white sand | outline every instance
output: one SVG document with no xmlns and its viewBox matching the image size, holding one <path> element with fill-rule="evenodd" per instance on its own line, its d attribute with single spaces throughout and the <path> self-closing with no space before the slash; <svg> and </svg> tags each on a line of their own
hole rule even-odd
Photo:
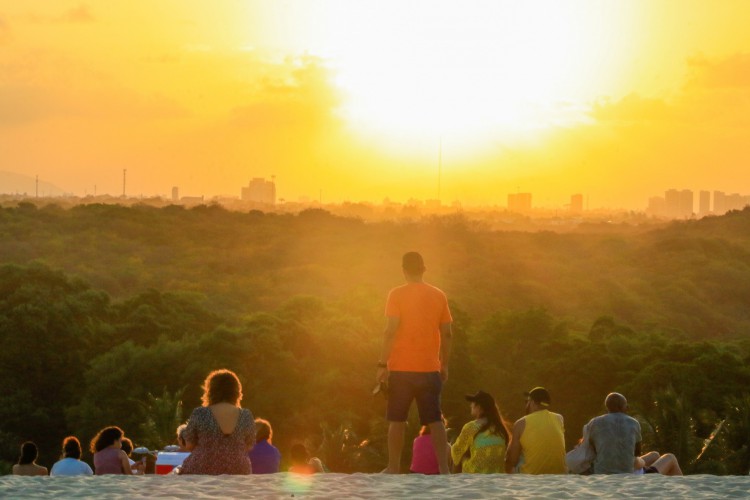
<svg viewBox="0 0 750 500">
<path fill-rule="evenodd" d="M 30 477 L 0 476 L 0 498 L 77 498 L 88 497 L 111 498 L 246 498 L 251 497 L 274 498 L 421 498 L 433 500 L 439 498 L 589 498 L 597 497 L 639 498 L 748 498 L 750 494 L 750 476 L 717 476 L 701 475 L 678 477 L 620 475 L 616 476 L 574 476 L 473 475 L 463 474 L 444 477 L 413 475 L 390 476 L 375 474 L 323 474 L 312 476 L 300 476 L 287 473 L 270 475 L 248 476 L 158 476 Z"/>
</svg>

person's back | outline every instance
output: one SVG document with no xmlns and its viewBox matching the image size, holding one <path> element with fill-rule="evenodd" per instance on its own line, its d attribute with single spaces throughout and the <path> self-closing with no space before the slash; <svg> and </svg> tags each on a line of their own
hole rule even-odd
<svg viewBox="0 0 750 500">
<path fill-rule="evenodd" d="M 440 356 L 440 324 L 450 322 L 450 315 L 445 294 L 438 288 L 423 282 L 411 282 L 395 288 L 389 294 L 387 315 L 399 318 L 399 324 L 388 364 L 389 370 L 408 372 L 437 372 L 441 371 Z"/>
<path fill-rule="evenodd" d="M 181 474 L 206 474 L 210 475 L 233 474 L 252 474 L 252 469 L 246 450 L 251 435 L 253 441 L 255 432 L 252 414 L 247 409 L 233 408 L 234 412 L 239 412 L 234 429 L 230 432 L 226 432 L 210 407 L 198 407 L 193 412 L 184 433 L 186 441 L 196 443 L 190 454 L 182 464 Z"/>
<path fill-rule="evenodd" d="M 505 455 L 507 443 L 503 437 L 497 433 L 493 433 L 489 429 L 479 432 L 483 423 L 480 419 L 466 423 L 452 449 L 454 463 L 461 464 L 461 472 L 466 473 L 503 473 L 503 459 Z M 464 458 L 465 453 L 469 456 Z"/>
<path fill-rule="evenodd" d="M 50 471 L 50 476 L 68 476 L 89 475 L 93 475 L 93 472 L 90 466 L 86 463 L 76 458 L 66 457 L 55 463 Z"/>
<path fill-rule="evenodd" d="M 410 472 L 430 475 L 439 474 L 439 466 L 430 434 L 424 434 L 416 437 L 413 443 L 412 460 L 410 468 Z"/>
<path fill-rule="evenodd" d="M 634 461 L 636 446 L 641 440 L 640 425 L 638 421 L 624 413 L 615 412 L 596 417 L 591 421 L 589 440 L 595 451 L 596 455 L 593 462 L 593 473 L 598 474 L 632 473 L 634 469 Z"/>
<path fill-rule="evenodd" d="M 565 459 L 565 453 L 564 430 L 561 416 L 548 410 L 544 409 L 529 414 L 524 417 L 525 427 L 520 439 L 521 446 L 523 453 L 524 461 L 520 468 L 520 473 L 535 474 L 565 474 L 567 470 Z"/>
<path fill-rule="evenodd" d="M 46 467 L 40 466 L 36 464 L 14 464 L 12 468 L 12 474 L 22 476 L 46 476 L 48 472 Z"/>
<path fill-rule="evenodd" d="M 96 475 L 115 474 L 124 474 L 120 452 L 122 451 L 121 449 L 108 447 L 94 454 L 94 467 Z"/>
<path fill-rule="evenodd" d="M 267 474 L 279 472 L 281 455 L 278 449 L 266 440 L 258 440 L 248 454 L 252 467 L 252 474 Z"/>
</svg>

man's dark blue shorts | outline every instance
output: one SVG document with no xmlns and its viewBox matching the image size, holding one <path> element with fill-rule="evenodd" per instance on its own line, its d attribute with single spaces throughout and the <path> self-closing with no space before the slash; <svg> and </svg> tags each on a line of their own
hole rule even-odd
<svg viewBox="0 0 750 500">
<path fill-rule="evenodd" d="M 426 425 L 436 422 L 442 421 L 441 402 L 440 398 L 442 386 L 442 382 L 439 372 L 414 372 L 390 371 L 388 382 L 388 393 L 387 420 L 393 422 L 406 422 L 412 401 L 416 399 L 421 424 Z"/>
</svg>

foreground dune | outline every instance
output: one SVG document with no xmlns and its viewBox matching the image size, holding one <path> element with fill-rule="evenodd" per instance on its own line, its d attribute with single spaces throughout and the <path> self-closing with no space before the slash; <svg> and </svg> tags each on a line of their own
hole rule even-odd
<svg viewBox="0 0 750 500">
<path fill-rule="evenodd" d="M 273 475 L 244 477 L 238 476 L 155 476 L 135 477 L 113 476 L 77 477 L 26 477 L 6 476 L 0 477 L 0 498 L 52 498 L 111 497 L 211 498 L 252 497 L 275 498 L 493 498 L 589 498 L 593 497 L 708 498 L 746 497 L 750 491 L 750 476 L 720 476 L 700 475 L 680 477 L 665 477 L 657 475 L 637 476 L 558 476 L 454 475 L 445 477 L 412 475 L 389 476 L 374 474 L 324 474 L 313 476 L 301 476 L 287 473 Z"/>
</svg>

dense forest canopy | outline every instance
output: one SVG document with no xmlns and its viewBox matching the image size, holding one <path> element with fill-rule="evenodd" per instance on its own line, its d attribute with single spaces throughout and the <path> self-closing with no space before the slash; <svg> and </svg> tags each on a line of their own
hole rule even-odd
<svg viewBox="0 0 750 500">
<path fill-rule="evenodd" d="M 199 402 L 201 380 L 211 368 L 226 367 L 237 371 L 245 387 L 245 406 L 274 423 L 276 444 L 285 452 L 291 442 L 308 439 L 335 471 L 376 470 L 384 464 L 384 400 L 369 396 L 381 339 L 386 291 L 401 282 L 400 257 L 407 250 L 420 250 L 427 260 L 427 280 L 447 291 L 455 317 L 455 346 L 450 378 L 444 394 L 444 411 L 455 428 L 470 418 L 462 395 L 482 388 L 496 395 L 506 419 L 516 419 L 523 410 L 522 391 L 543 384 L 552 392 L 554 408 L 565 416 L 568 447 L 579 438 L 582 424 L 602 410 L 603 397 L 612 389 L 624 392 L 642 423 L 647 446 L 676 453 L 688 472 L 746 473 L 750 467 L 750 399 L 748 395 L 750 344 L 750 210 L 647 230 L 602 225 L 567 234 L 495 232 L 457 215 L 397 223 L 369 223 L 312 209 L 296 215 L 231 212 L 216 206 L 154 208 L 149 206 L 83 205 L 69 209 L 23 203 L 0 211 L 0 376 L 0 459 L 14 462 L 20 442 L 31 438 L 41 446 L 43 465 L 55 460 L 62 437 L 73 432 L 86 442 L 100 426 L 118 424 L 137 442 L 154 448 L 171 442 L 174 429 Z M 722 431 L 697 462 L 704 441 L 722 420 Z"/>
</svg>

